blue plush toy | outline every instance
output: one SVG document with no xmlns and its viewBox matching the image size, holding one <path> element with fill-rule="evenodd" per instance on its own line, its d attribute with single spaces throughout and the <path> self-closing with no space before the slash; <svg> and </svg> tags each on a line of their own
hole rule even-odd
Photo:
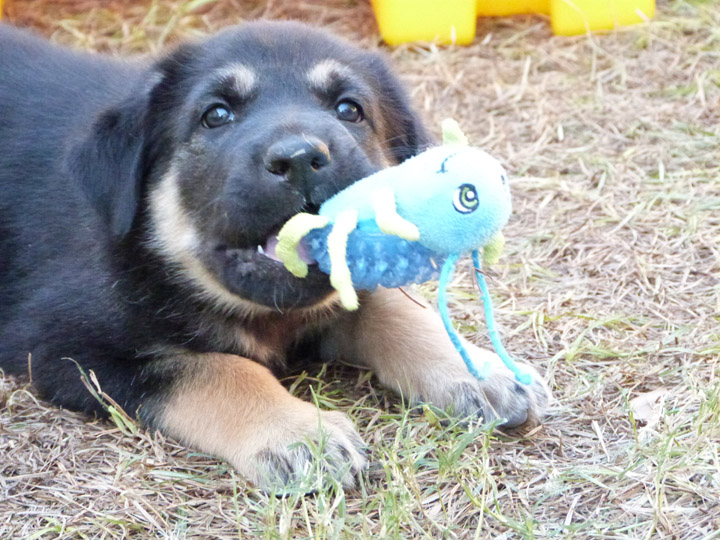
<svg viewBox="0 0 720 540">
<path fill-rule="evenodd" d="M 295 276 L 304 277 L 308 271 L 307 265 L 298 254 L 298 248 L 318 262 L 319 268 L 330 275 L 330 280 L 346 310 L 358 309 L 357 289 L 373 289 L 379 286 L 398 287 L 412 283 L 422 283 L 439 276 L 438 306 L 447 332 L 472 374 L 481 379 L 486 377 L 489 365 L 478 371 L 452 326 L 447 310 L 446 289 L 459 257 L 471 252 L 484 305 L 489 334 L 497 353 L 519 381 L 530 385 L 531 376 L 521 371 L 504 349 L 495 328 L 491 302 L 481 267 L 479 249 L 483 248 L 485 262 L 491 263 L 499 257 L 504 241 L 500 231 L 510 218 L 511 202 L 506 173 L 498 161 L 483 151 L 470 146 L 455 122 L 447 119 L 443 124 L 444 144 L 426 151 L 394 167 L 388 168 L 356 182 L 324 203 L 317 214 L 299 214 L 290 219 L 278 234 L 276 255 Z"/>
</svg>

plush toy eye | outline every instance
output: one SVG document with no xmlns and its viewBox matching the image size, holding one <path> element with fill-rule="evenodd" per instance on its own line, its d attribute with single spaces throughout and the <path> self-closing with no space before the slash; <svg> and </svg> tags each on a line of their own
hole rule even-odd
<svg viewBox="0 0 720 540">
<path fill-rule="evenodd" d="M 479 202 L 477 191 L 473 185 L 469 184 L 464 184 L 459 186 L 455 193 L 453 201 L 454 208 L 459 212 L 465 214 L 473 212 L 478 208 Z"/>
<path fill-rule="evenodd" d="M 229 123 L 234 120 L 234 115 L 224 105 L 214 105 L 203 114 L 202 119 L 203 126 L 210 129 L 219 127 Z"/>
<path fill-rule="evenodd" d="M 363 120 L 364 116 L 362 107 L 356 102 L 352 100 L 346 99 L 339 102 L 338 103 L 335 108 L 337 116 L 340 120 L 357 123 Z"/>
</svg>

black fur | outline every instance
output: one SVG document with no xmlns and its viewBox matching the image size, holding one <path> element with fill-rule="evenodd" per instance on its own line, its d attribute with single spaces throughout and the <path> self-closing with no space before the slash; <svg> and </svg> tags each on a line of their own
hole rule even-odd
<svg viewBox="0 0 720 540">
<path fill-rule="evenodd" d="M 71 409 L 104 412 L 81 384 L 77 362 L 86 372 L 93 369 L 104 390 L 129 411 L 152 423 L 154 413 L 162 407 L 166 389 L 183 374 L 168 352 L 230 352 L 252 357 L 231 335 L 239 328 L 258 342 L 291 346 L 289 337 L 301 336 L 305 322 L 292 307 L 306 307 L 323 300 L 331 290 L 324 275 L 312 275 L 305 282 L 293 278 L 273 261 L 260 261 L 247 253 L 289 216 L 304 208 L 314 208 L 339 189 L 381 166 L 383 154 L 398 163 L 428 144 L 427 135 L 409 108 L 406 96 L 379 55 L 362 52 L 295 23 L 258 23 L 228 30 L 202 43 L 184 45 L 157 62 L 138 64 L 67 51 L 9 26 L 0 26 L 0 302 L 0 367 L 12 374 L 26 375 L 30 354 L 33 382 L 43 396 Z M 151 218 L 150 193 L 174 166 L 178 168 L 182 202 L 208 249 L 196 256 L 225 287 L 255 303 L 281 309 L 256 317 L 217 303 L 151 243 L 159 235 Z M 262 149 L 291 132 L 308 132 L 328 142 L 333 160 L 316 189 L 301 189 L 265 170 L 257 161 Z M 309 95 L 304 77 L 315 62 L 335 57 L 357 72 L 368 118 L 362 125 L 343 125 L 333 115 L 333 103 Z M 261 81 L 255 93 L 236 104 L 232 95 L 204 95 L 216 71 L 239 62 L 253 68 Z M 238 119 L 224 132 L 200 126 L 202 109 L 218 99 L 225 100 Z"/>
</svg>

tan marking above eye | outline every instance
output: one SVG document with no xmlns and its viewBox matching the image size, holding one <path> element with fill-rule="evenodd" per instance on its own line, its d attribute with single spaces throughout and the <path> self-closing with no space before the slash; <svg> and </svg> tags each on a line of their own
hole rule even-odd
<svg viewBox="0 0 720 540">
<path fill-rule="evenodd" d="M 251 94 L 257 83 L 257 76 L 254 70 L 247 66 L 241 63 L 234 63 L 218 70 L 217 75 L 222 79 L 228 79 L 232 80 L 234 89 L 240 98 L 245 97 Z"/>
<path fill-rule="evenodd" d="M 308 71 L 307 78 L 312 88 L 319 91 L 327 91 L 337 78 L 349 79 L 353 77 L 353 71 L 348 67 L 334 59 L 327 59 L 318 63 Z"/>
</svg>

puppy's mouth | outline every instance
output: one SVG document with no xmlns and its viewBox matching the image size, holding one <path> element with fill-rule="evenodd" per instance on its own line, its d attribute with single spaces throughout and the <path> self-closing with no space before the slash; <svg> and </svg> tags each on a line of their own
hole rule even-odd
<svg viewBox="0 0 720 540">
<path fill-rule="evenodd" d="M 283 264 L 282 262 L 276 253 L 276 248 L 279 240 L 277 234 L 271 234 L 263 245 L 257 245 L 257 251 L 259 254 L 279 263 Z M 301 260 L 310 266 L 317 263 L 317 262 L 310 254 L 306 248 L 304 243 L 301 241 L 297 248 L 297 254 Z"/>
<path fill-rule="evenodd" d="M 276 253 L 276 249 L 279 241 L 278 234 L 282 228 L 292 216 L 288 216 L 272 229 L 265 238 L 265 240 L 257 245 L 254 249 L 259 256 L 269 259 L 282 266 L 288 272 L 283 263 Z M 306 247 L 304 242 L 301 241 L 297 247 L 297 254 L 300 259 L 309 266 L 316 265 L 317 261 L 309 252 Z M 320 209 L 319 205 L 309 204 L 306 203 L 302 211 L 304 213 L 318 215 Z"/>
<path fill-rule="evenodd" d="M 277 254 L 276 250 L 279 240 L 278 235 L 280 227 L 274 229 L 262 243 L 258 243 L 254 248 L 246 247 L 241 248 L 231 247 L 225 244 L 218 245 L 215 249 L 226 257 L 241 257 L 247 260 L 252 259 L 262 260 L 267 259 L 276 263 L 284 268 L 284 264 Z M 297 247 L 297 253 L 300 259 L 309 266 L 317 264 L 316 259 L 310 254 L 303 241 Z"/>
<path fill-rule="evenodd" d="M 309 267 L 308 275 L 303 278 L 296 278 L 277 257 L 276 248 L 278 241 L 276 230 L 268 235 L 265 241 L 253 247 L 238 248 L 225 245 L 217 245 L 206 258 L 207 264 L 228 290 L 250 301 L 273 308 L 287 309 L 308 307 L 323 301 L 333 292 L 328 275 L 320 271 L 315 261 L 301 244 L 298 250 L 298 255 Z"/>
</svg>

